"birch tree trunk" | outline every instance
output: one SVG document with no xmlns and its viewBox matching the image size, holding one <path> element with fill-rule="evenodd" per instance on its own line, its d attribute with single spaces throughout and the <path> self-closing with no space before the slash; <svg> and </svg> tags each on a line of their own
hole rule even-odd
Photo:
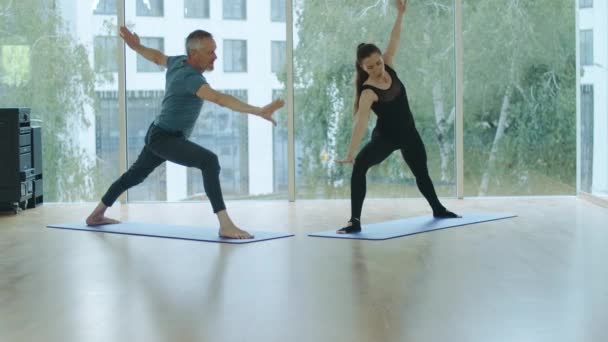
<svg viewBox="0 0 608 342">
<path fill-rule="evenodd" d="M 432 90 L 432 94 L 436 126 L 435 131 L 440 150 L 441 176 L 441 181 L 446 182 L 449 180 L 448 169 L 449 162 L 453 144 L 453 142 L 447 139 L 448 131 L 452 126 L 455 112 L 454 106 L 446 119 L 443 93 L 440 80 L 436 79 L 433 84 Z"/>
<path fill-rule="evenodd" d="M 499 143 L 504 135 L 504 133 L 507 121 L 508 112 L 510 103 L 510 99 L 513 87 L 512 83 L 510 82 L 507 87 L 504 94 L 499 117 L 498 126 L 495 135 L 490 153 L 488 162 L 487 167 L 482 176 L 481 183 L 479 189 L 478 196 L 485 196 L 488 190 L 489 180 L 495 164 L 498 148 Z"/>
</svg>

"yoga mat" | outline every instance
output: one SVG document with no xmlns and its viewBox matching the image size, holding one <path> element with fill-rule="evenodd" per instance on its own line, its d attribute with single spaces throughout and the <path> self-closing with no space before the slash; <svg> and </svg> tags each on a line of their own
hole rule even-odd
<svg viewBox="0 0 608 342">
<path fill-rule="evenodd" d="M 171 225 L 128 222 L 123 222 L 118 224 L 91 226 L 81 223 L 52 224 L 47 226 L 49 228 L 66 229 L 108 233 L 167 238 L 190 240 L 211 242 L 240 244 L 256 242 L 293 236 L 293 234 L 275 232 L 259 231 L 247 231 L 255 237 L 252 239 L 232 239 L 222 238 L 218 236 L 218 229 L 188 226 Z"/>
<path fill-rule="evenodd" d="M 372 224 L 363 224 L 361 232 L 349 234 L 337 234 L 336 231 L 342 227 L 331 230 L 310 234 L 308 236 L 317 237 L 370 240 L 385 240 L 415 234 L 442 229 L 456 227 L 478 223 L 516 217 L 516 215 L 505 213 L 479 212 L 465 212 L 463 213 L 457 213 L 463 218 L 438 219 L 431 216 L 433 215 L 408 218 Z"/>
</svg>

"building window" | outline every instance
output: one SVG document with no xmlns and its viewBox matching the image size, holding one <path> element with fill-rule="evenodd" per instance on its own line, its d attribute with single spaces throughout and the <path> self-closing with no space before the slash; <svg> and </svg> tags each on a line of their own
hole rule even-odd
<svg viewBox="0 0 608 342">
<path fill-rule="evenodd" d="M 184 0 L 184 17 L 189 18 L 210 18 L 210 5 L 209 0 Z"/>
<path fill-rule="evenodd" d="M 138 53 L 137 55 L 137 72 L 163 72 L 164 68 L 146 59 Z M 164 38 L 154 37 L 140 37 L 141 44 L 147 47 L 155 49 L 164 52 Z"/>
<path fill-rule="evenodd" d="M 582 8 L 592 8 L 593 6 L 593 0 L 579 0 L 579 7 Z"/>
<path fill-rule="evenodd" d="M 93 14 L 100 15 L 113 15 L 117 14 L 117 10 L 116 5 L 117 0 L 96 0 L 93 5 L 94 9 L 93 10 Z"/>
<path fill-rule="evenodd" d="M 589 66 L 594 64 L 593 53 L 593 30 L 580 30 L 580 59 L 581 65 L 585 66 Z"/>
<path fill-rule="evenodd" d="M 221 166 L 220 181 L 224 195 L 245 195 L 249 193 L 248 167 L 249 163 L 248 142 L 248 121 L 247 116 L 212 103 L 206 103 L 195 126 L 190 139 L 196 143 L 201 145 L 217 154 Z M 200 170 L 193 168 L 188 168 L 188 197 L 197 197 L 204 192 L 203 182 Z M 231 95 L 244 102 L 248 102 L 248 91 L 244 89 L 231 89 L 227 90 L 217 90 L 223 93 Z"/>
<path fill-rule="evenodd" d="M 271 41 L 271 71 L 274 73 L 279 73 L 284 70 L 285 62 L 285 52 L 286 46 L 285 41 Z"/>
<path fill-rule="evenodd" d="M 224 72 L 247 72 L 247 40 L 224 40 L 223 47 L 224 45 Z"/>
<path fill-rule="evenodd" d="M 126 92 L 127 128 L 127 135 L 126 133 L 128 164 L 129 166 L 134 163 L 144 147 L 147 130 L 154 119 L 154 115 L 160 112 L 164 94 L 164 90 L 132 90 Z M 167 199 L 167 186 L 166 163 L 163 163 L 146 178 L 144 182 L 129 189 L 128 196 L 130 201 L 163 201 Z"/>
<path fill-rule="evenodd" d="M 282 108 L 277 111 L 274 116 L 277 121 L 278 125 L 273 127 L 273 189 L 275 193 L 280 192 L 288 192 L 288 131 L 286 113 L 285 109 Z M 283 89 L 272 89 L 272 101 L 283 97 L 285 93 Z"/>
<path fill-rule="evenodd" d="M 271 0 L 271 21 L 274 22 L 285 22 L 286 20 L 286 15 L 285 0 Z"/>
<path fill-rule="evenodd" d="M 594 140 L 594 90 L 593 85 L 581 85 L 581 116 L 580 120 L 581 128 L 581 189 L 586 192 L 592 193 L 593 168 Z"/>
<path fill-rule="evenodd" d="M 118 57 L 117 42 L 118 44 L 117 38 L 112 36 L 95 36 L 94 39 L 94 59 L 95 71 L 100 72 L 118 72 L 118 65 L 117 61 Z"/>
<path fill-rule="evenodd" d="M 143 16 L 162 17 L 164 14 L 164 4 L 163 0 L 137 0 L 136 7 L 136 16 Z"/>
<path fill-rule="evenodd" d="M 223 0 L 223 18 L 228 19 L 245 20 L 247 16 L 246 5 L 246 0 Z"/>
</svg>

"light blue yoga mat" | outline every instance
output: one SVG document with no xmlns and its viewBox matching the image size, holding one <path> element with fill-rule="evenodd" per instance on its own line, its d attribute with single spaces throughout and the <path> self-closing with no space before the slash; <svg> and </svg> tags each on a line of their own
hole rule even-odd
<svg viewBox="0 0 608 342">
<path fill-rule="evenodd" d="M 458 212 L 463 218 L 439 219 L 433 218 L 433 215 L 408 218 L 372 224 L 362 225 L 362 232 L 349 234 L 337 234 L 336 232 L 340 227 L 335 229 L 311 234 L 308 236 L 317 237 L 370 240 L 385 240 L 430 231 L 455 227 L 490 221 L 516 217 L 516 215 L 505 213 L 477 212 Z"/>
<path fill-rule="evenodd" d="M 91 226 L 81 223 L 53 224 L 46 227 L 51 228 L 77 230 L 143 236 L 190 240 L 211 242 L 241 244 L 283 238 L 293 236 L 292 234 L 262 231 L 247 231 L 255 237 L 252 239 L 232 239 L 222 238 L 218 236 L 218 230 L 214 229 L 198 227 L 173 225 L 153 224 L 129 222 L 123 222 L 118 224 Z"/>
</svg>

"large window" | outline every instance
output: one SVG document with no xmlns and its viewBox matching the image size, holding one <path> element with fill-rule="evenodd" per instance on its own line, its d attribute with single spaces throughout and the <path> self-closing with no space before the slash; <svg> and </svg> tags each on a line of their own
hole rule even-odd
<svg viewBox="0 0 608 342">
<path fill-rule="evenodd" d="M 44 194 L 44 202 L 71 202 L 88 201 L 97 202 L 118 173 L 117 135 L 98 133 L 99 119 L 103 118 L 104 133 L 119 127 L 119 121 L 103 115 L 112 107 L 117 108 L 117 98 L 107 94 L 118 90 L 114 81 L 117 64 L 116 37 L 112 37 L 99 21 L 85 20 L 86 26 L 77 25 L 74 15 L 92 16 L 96 13 L 109 15 L 103 19 L 109 26 L 116 22 L 115 9 L 109 2 L 97 2 L 94 7 L 78 5 L 76 1 L 68 1 L 57 7 L 48 1 L 37 0 L 25 2 L 14 1 L 11 7 L 2 6 L 0 20 L 0 107 L 31 107 L 32 125 L 42 126 L 42 146 Z"/>
<path fill-rule="evenodd" d="M 136 10 L 137 16 L 141 16 L 162 17 L 164 14 L 164 0 L 136 0 Z"/>
<path fill-rule="evenodd" d="M 352 166 L 338 164 L 334 161 L 345 156 L 351 136 L 354 94 L 355 52 L 358 44 L 364 42 L 376 43 L 381 50 L 386 47 L 396 15 L 392 1 L 371 6 L 376 2 L 365 3 L 354 0 L 342 0 L 332 3 L 332 7 L 342 10 L 329 10 L 325 2 L 298 0 L 293 5 L 299 9 L 299 18 L 295 22 L 296 45 L 294 53 L 295 75 L 295 124 L 296 144 L 301 150 L 296 161 L 296 188 L 298 198 L 349 198 Z M 431 2 L 411 2 L 403 24 L 403 33 L 394 63 L 397 72 L 407 90 L 417 127 L 427 148 L 428 162 L 431 177 L 440 196 L 455 196 L 454 147 L 454 31 L 454 8 L 452 0 L 442 0 Z M 371 168 L 367 176 L 368 197 L 420 197 L 414 178 L 400 153 L 396 151 L 382 163 Z M 368 142 L 377 118 L 372 113 L 367 133 L 361 146 Z"/>
<path fill-rule="evenodd" d="M 146 59 L 140 55 L 137 55 L 137 72 L 162 72 L 165 70 L 164 67 L 158 65 Z M 157 37 L 141 37 L 140 39 L 142 44 L 147 47 L 155 49 L 164 52 L 164 39 Z"/>
<path fill-rule="evenodd" d="M 247 5 L 246 0 L 223 0 L 223 19 L 243 20 L 247 19 Z"/>
<path fill-rule="evenodd" d="M 580 57 L 581 65 L 586 66 L 590 66 L 594 64 L 594 45 L 593 30 L 589 29 L 580 31 Z"/>
<path fill-rule="evenodd" d="M 574 0 L 546 0 L 519 2 L 463 0 L 464 61 L 464 195 L 545 195 L 574 193 L 576 176 L 576 48 L 584 69 L 580 76 L 581 189 L 595 193 L 608 193 L 608 167 L 606 106 L 601 95 L 607 89 L 604 54 L 594 53 L 594 42 L 606 42 L 603 17 L 594 14 L 593 1 L 579 0 L 583 20 L 578 32 L 580 45 L 576 46 Z M 118 87 L 119 57 L 116 14 L 122 2 L 97 0 L 82 6 L 66 1 L 53 5 L 47 1 L 33 0 L 34 12 L 26 5 L 14 7 L 4 21 L 0 44 L 0 106 L 31 106 L 33 116 L 42 126 L 45 139 L 45 199 L 51 201 L 97 200 L 120 173 Z M 349 198 L 351 166 L 334 163 L 345 154 L 351 136 L 355 48 L 359 42 L 373 42 L 385 50 L 396 13 L 390 1 L 335 0 L 329 10 L 324 1 L 294 0 L 294 65 L 296 189 L 299 198 Z M 126 0 L 125 5 L 126 22 L 141 38 L 144 44 L 171 56 L 184 54 L 184 39 L 193 29 L 202 28 L 213 34 L 218 46 L 214 72 L 203 73 L 211 85 L 260 107 L 284 93 L 287 38 L 281 24 L 285 22 L 286 0 L 249 2 L 242 0 L 186 0 L 175 4 L 161 0 Z M 454 0 L 441 0 L 411 3 L 404 21 L 401 40 L 394 63 L 397 72 L 406 89 L 417 128 L 425 144 L 430 174 L 440 196 L 454 196 L 456 187 L 454 145 L 455 99 Z M 277 128 L 259 117 L 228 111 L 208 102 L 203 107 L 198 127 L 208 128 L 192 138 L 209 147 L 222 158 L 222 181 L 229 197 L 276 197 L 287 189 L 287 110 L 276 112 Z M 125 58 L 127 110 L 127 162 L 130 166 L 142 149 L 147 128 L 160 111 L 165 91 L 165 69 L 149 62 L 127 47 Z M 197 172 L 167 162 L 128 193 L 132 200 L 183 200 L 203 193 Z M 369 197 L 420 197 L 412 173 L 397 151 L 367 173 Z M 373 114 L 363 144 L 369 140 L 376 118 Z"/>
<path fill-rule="evenodd" d="M 210 5 L 209 0 L 184 0 L 184 16 L 187 18 L 210 18 Z"/>
<path fill-rule="evenodd" d="M 224 47 L 223 51 L 224 55 L 224 72 L 247 72 L 247 40 L 223 40 Z"/>
<path fill-rule="evenodd" d="M 271 41 L 286 41 L 285 31 L 277 22 L 269 29 L 268 11 L 264 10 L 245 15 L 246 1 L 185 0 L 183 14 L 181 8 L 174 10 L 168 7 L 163 17 L 139 17 L 136 6 L 137 0 L 126 0 L 126 21 L 147 46 L 161 49 L 168 56 L 185 55 L 183 42 L 189 33 L 200 28 L 212 33 L 217 44 L 215 68 L 212 72 L 203 72 L 204 76 L 213 88 L 250 103 L 255 106 L 262 106 L 271 102 L 273 89 L 282 90 L 284 80 L 270 70 L 271 53 L 270 49 Z M 285 198 L 274 186 L 275 177 L 287 177 L 287 169 L 275 169 L 275 165 L 283 163 L 274 152 L 272 124 L 256 116 L 235 112 L 205 100 L 190 139 L 218 155 L 221 167 L 220 178 L 223 193 L 227 199 L 242 198 Z M 161 109 L 165 87 L 165 72 L 140 72 L 144 64 L 157 67 L 138 56 L 131 49 L 126 48 L 127 123 L 128 165 L 132 165 L 142 148 L 147 129 Z M 195 200 L 206 197 L 200 170 L 166 162 L 154 171 L 145 181 L 129 190 L 129 201 L 172 201 Z M 237 17 L 244 20 L 224 20 L 220 11 L 238 13 Z M 259 53 L 248 55 L 250 41 L 259 42 Z M 145 37 L 163 37 L 163 43 L 144 41 Z M 276 113 L 275 118 L 286 122 L 285 113 Z M 248 67 L 249 63 L 260 67 Z"/>
<path fill-rule="evenodd" d="M 463 17 L 464 29 L 464 156 L 465 196 L 504 195 L 535 195 L 574 194 L 576 187 L 576 59 L 573 0 L 560 0 L 525 2 L 485 1 L 465 0 Z"/>
</svg>

